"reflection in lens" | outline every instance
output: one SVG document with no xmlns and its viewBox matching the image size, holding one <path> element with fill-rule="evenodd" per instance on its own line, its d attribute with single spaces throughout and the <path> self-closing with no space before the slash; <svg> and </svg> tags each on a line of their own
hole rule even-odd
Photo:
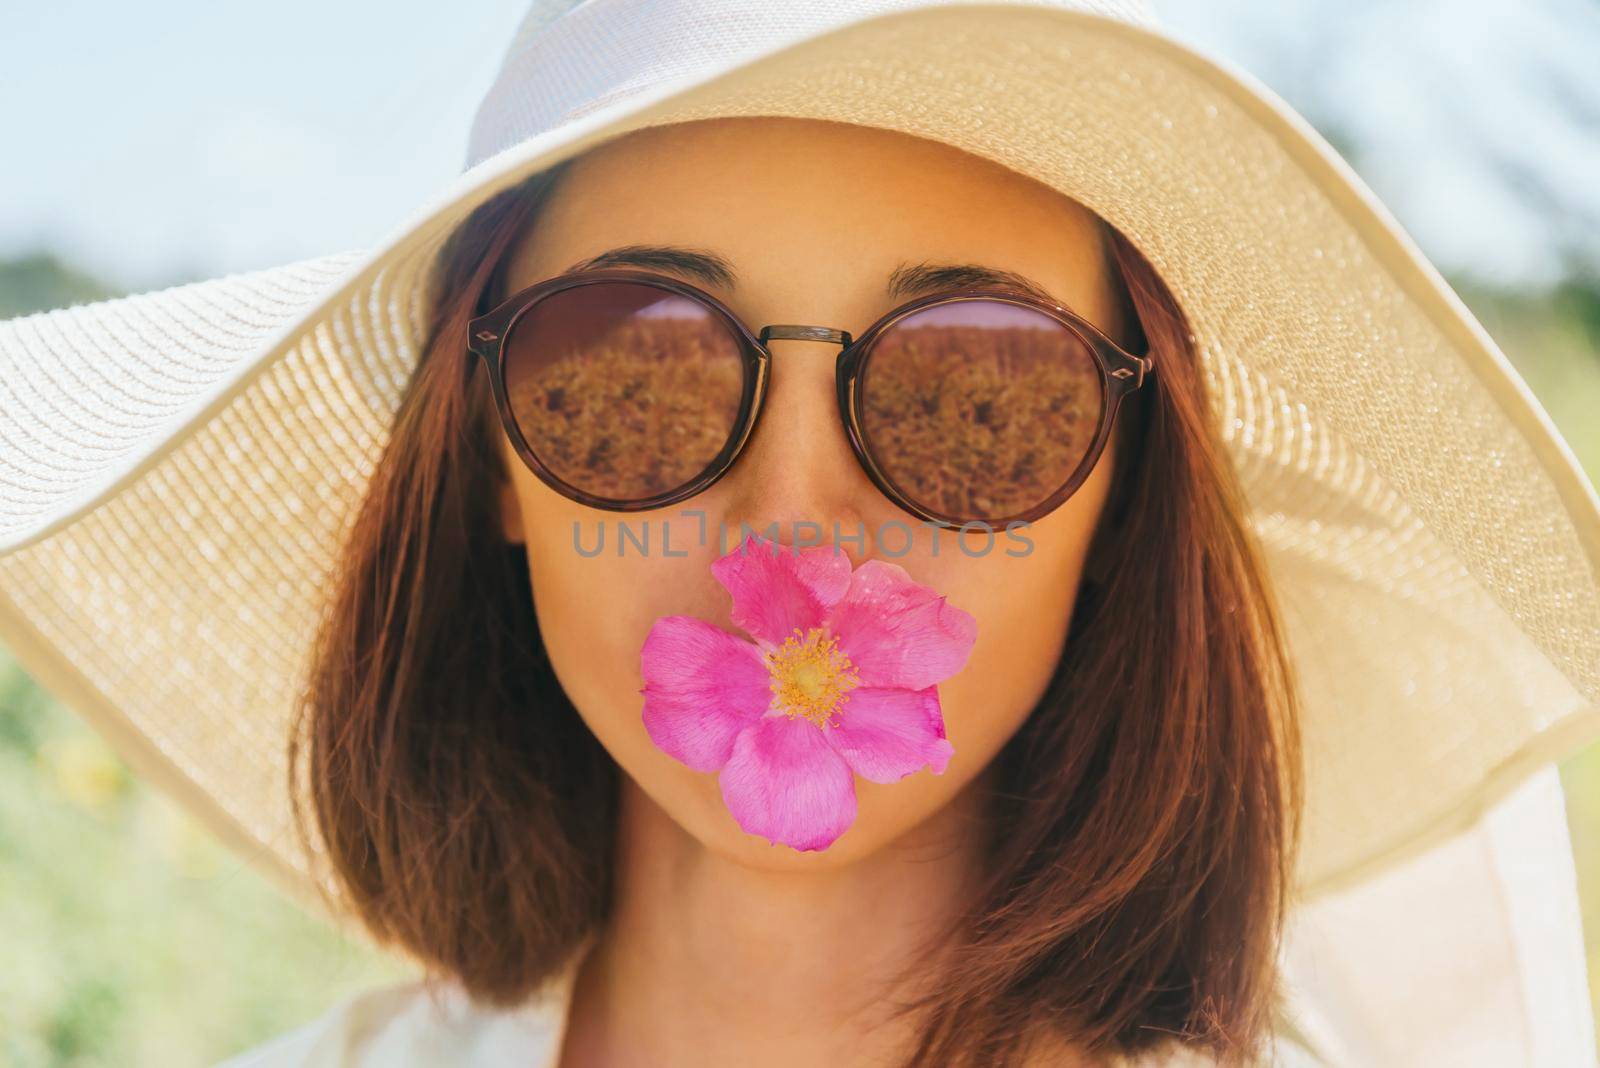
<svg viewBox="0 0 1600 1068">
<path fill-rule="evenodd" d="M 609 282 L 575 286 L 539 302 L 518 320 L 507 342 L 506 385 L 510 409 L 531 450 L 560 480 L 589 495 L 618 500 L 638 500 L 674 491 L 705 471 L 727 442 L 736 424 L 745 377 L 739 345 L 729 328 L 706 306 L 668 290 L 643 284 Z"/>
<path fill-rule="evenodd" d="M 861 383 L 861 419 L 868 449 L 881 469 L 909 498 L 939 516 L 1000 522 L 1040 504 L 1067 483 L 1088 452 L 1097 429 L 1104 400 L 1098 363 L 1085 342 L 1059 321 L 1037 310 L 996 300 L 970 299 L 937 305 L 899 320 L 873 347 Z"/>
</svg>

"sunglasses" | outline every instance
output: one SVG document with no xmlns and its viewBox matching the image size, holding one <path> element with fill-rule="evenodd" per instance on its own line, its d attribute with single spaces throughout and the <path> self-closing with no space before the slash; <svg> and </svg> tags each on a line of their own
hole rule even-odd
<svg viewBox="0 0 1600 1068">
<path fill-rule="evenodd" d="M 807 325 L 767 325 L 755 333 L 716 298 L 690 284 L 640 269 L 616 268 L 566 273 L 527 287 L 469 323 L 469 348 L 486 363 L 501 424 L 520 458 L 546 485 L 577 503 L 620 513 L 657 508 L 685 500 L 711 486 L 732 468 L 759 420 L 771 371 L 770 339 L 796 339 L 837 343 L 836 384 L 838 411 L 851 449 L 868 477 L 895 505 L 923 520 L 950 526 L 1036 521 L 1066 501 L 1092 470 L 1108 439 L 1120 403 L 1153 369 L 1149 356 L 1129 354 L 1074 312 L 1021 291 L 958 288 L 913 299 L 885 314 L 857 338 L 837 329 Z"/>
</svg>

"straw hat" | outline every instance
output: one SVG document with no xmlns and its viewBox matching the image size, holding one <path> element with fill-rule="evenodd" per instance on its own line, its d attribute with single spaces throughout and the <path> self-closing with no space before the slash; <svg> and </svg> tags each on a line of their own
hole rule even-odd
<svg viewBox="0 0 1600 1068">
<path fill-rule="evenodd" d="M 1305 699 L 1309 803 L 1300 887 L 1307 898 L 1361 879 L 1465 825 L 1534 770 L 1600 734 L 1600 505 L 1566 445 L 1491 339 L 1359 179 L 1301 117 L 1246 73 L 1170 36 L 1133 0 L 967 4 L 889 0 L 535 3 L 473 123 L 466 170 L 375 247 L 0 323 L 0 638 L 35 677 L 92 722 L 140 772 L 177 796 L 234 846 L 302 892 L 318 869 L 294 845 L 286 773 L 285 734 L 341 530 L 360 497 L 422 342 L 436 255 L 449 232 L 495 192 L 628 129 L 715 116 L 782 115 L 851 121 L 943 141 L 1051 185 L 1117 225 L 1162 273 L 1190 318 L 1226 448 L 1237 466 L 1282 604 Z"/>
</svg>

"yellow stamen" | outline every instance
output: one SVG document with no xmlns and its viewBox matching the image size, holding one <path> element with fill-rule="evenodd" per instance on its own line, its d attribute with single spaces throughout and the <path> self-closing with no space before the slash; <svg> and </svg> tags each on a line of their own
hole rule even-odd
<svg viewBox="0 0 1600 1068">
<path fill-rule="evenodd" d="M 814 628 L 804 633 L 797 626 L 781 646 L 764 654 L 770 673 L 770 686 L 777 706 L 791 718 L 802 716 L 820 727 L 837 726 L 839 712 L 848 699 L 848 691 L 859 685 L 859 678 L 847 655 L 837 647 L 836 639 L 821 629 Z"/>
</svg>

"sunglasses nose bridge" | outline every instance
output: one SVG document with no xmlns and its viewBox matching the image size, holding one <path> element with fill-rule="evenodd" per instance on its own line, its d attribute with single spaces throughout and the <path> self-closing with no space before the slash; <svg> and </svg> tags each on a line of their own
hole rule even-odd
<svg viewBox="0 0 1600 1068">
<path fill-rule="evenodd" d="M 758 338 L 763 344 L 775 339 L 819 341 L 839 344 L 843 347 L 849 347 L 852 341 L 851 335 L 847 332 L 823 326 L 792 324 L 774 324 L 763 327 L 759 333 Z"/>
</svg>

